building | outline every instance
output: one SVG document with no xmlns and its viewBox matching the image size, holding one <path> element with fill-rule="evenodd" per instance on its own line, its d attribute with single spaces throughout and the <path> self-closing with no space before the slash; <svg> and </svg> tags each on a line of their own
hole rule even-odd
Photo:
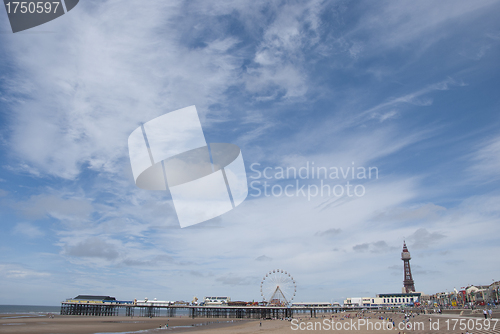
<svg viewBox="0 0 500 334">
<path fill-rule="evenodd" d="M 419 292 L 413 292 L 409 293 L 398 293 L 382 294 L 378 294 L 376 299 L 371 300 L 377 302 L 379 306 L 413 306 L 417 303 L 419 303 L 422 294 Z"/>
<path fill-rule="evenodd" d="M 344 307 L 392 307 L 409 306 L 413 306 L 417 303 L 419 303 L 422 294 L 419 292 L 413 292 L 411 293 L 400 293 L 378 294 L 374 297 L 359 297 L 347 298 L 344 302 Z"/>
<path fill-rule="evenodd" d="M 173 305 L 177 302 L 171 301 L 159 301 L 155 298 L 152 300 L 147 299 L 149 298 L 144 298 L 144 300 L 139 300 L 135 299 L 134 302 L 135 305 L 140 306 L 150 306 L 154 307 L 167 306 Z"/>
<path fill-rule="evenodd" d="M 296 302 L 291 304 L 291 307 L 297 308 L 306 307 L 323 307 L 327 308 L 334 307 L 340 307 L 340 304 L 338 303 L 322 302 Z"/>
<path fill-rule="evenodd" d="M 343 306 L 346 307 L 359 307 L 363 306 L 363 298 L 359 297 L 352 297 L 344 300 Z"/>
<path fill-rule="evenodd" d="M 224 306 L 228 304 L 231 300 L 231 298 L 229 297 L 204 297 L 204 305 L 207 306 Z"/>
<path fill-rule="evenodd" d="M 88 303 L 86 304 L 95 303 L 99 304 L 106 303 L 115 303 L 117 298 L 108 296 L 90 295 L 79 295 L 75 297 L 67 299 L 66 302 L 77 303 Z"/>
<path fill-rule="evenodd" d="M 406 244 L 404 241 L 403 249 L 401 255 L 401 259 L 403 260 L 404 264 L 404 278 L 403 293 L 408 293 L 415 292 L 415 288 L 414 283 L 411 272 L 410 264 L 410 260 L 411 258 L 410 253 L 407 248 Z"/>
</svg>

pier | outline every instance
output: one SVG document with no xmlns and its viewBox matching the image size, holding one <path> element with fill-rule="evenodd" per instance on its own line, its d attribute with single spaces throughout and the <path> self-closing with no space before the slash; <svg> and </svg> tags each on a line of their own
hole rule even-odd
<svg viewBox="0 0 500 334">
<path fill-rule="evenodd" d="M 203 317 L 208 318 L 226 318 L 269 319 L 293 318 L 294 314 L 306 314 L 312 317 L 316 317 L 318 313 L 336 313 L 345 309 L 337 307 L 314 306 L 308 307 L 264 306 L 209 306 L 187 305 L 139 305 L 131 303 L 118 303 L 66 302 L 61 303 L 61 315 L 102 316 L 118 316 L 119 313 L 127 316 L 158 317 L 161 311 L 165 311 L 167 317 L 174 317 L 177 310 L 186 310 L 191 318 Z M 355 310 L 353 307 L 347 310 Z"/>
</svg>

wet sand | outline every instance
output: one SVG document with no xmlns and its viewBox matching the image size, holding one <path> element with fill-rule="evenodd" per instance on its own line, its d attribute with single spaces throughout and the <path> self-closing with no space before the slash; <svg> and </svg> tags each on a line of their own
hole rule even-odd
<svg viewBox="0 0 500 334">
<path fill-rule="evenodd" d="M 149 318 L 143 317 L 130 317 L 118 316 L 108 317 L 86 316 L 67 316 L 55 315 L 55 317 L 15 314 L 0 315 L 0 333 L 33 334 L 70 334 L 116 333 L 146 331 L 145 333 L 190 332 L 201 328 L 212 329 L 216 330 L 223 327 L 232 327 L 241 325 L 248 322 L 248 320 L 221 318 L 198 318 L 194 319 L 181 317 L 168 318 L 164 317 Z M 168 323 L 168 329 L 165 327 Z"/>
</svg>

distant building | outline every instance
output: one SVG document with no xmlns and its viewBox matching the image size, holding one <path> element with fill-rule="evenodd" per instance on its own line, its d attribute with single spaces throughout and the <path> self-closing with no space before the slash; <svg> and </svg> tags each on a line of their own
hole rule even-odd
<svg viewBox="0 0 500 334">
<path fill-rule="evenodd" d="M 359 297 L 351 297 L 353 298 L 348 298 L 345 300 L 344 301 L 344 307 L 358 307 L 363 306 L 363 298 Z"/>
<path fill-rule="evenodd" d="M 292 303 L 291 307 L 298 307 L 296 308 L 305 307 L 340 307 L 340 304 L 338 303 L 322 302 L 296 302 Z"/>
<path fill-rule="evenodd" d="M 344 307 L 391 307 L 408 306 L 412 306 L 420 301 L 421 293 L 419 292 L 415 292 L 411 293 L 401 293 L 379 294 L 375 297 L 359 297 L 347 298 L 344 302 Z"/>
<path fill-rule="evenodd" d="M 160 301 L 155 298 L 152 300 L 147 299 L 149 298 L 144 298 L 144 300 L 139 300 L 135 299 L 134 302 L 135 305 L 140 306 L 167 306 L 174 305 L 175 302 L 173 301 Z"/>
<path fill-rule="evenodd" d="M 116 302 L 116 298 L 114 297 L 107 296 L 91 295 L 79 295 L 75 297 L 67 299 L 66 302 L 79 303 L 109 303 Z"/>
<path fill-rule="evenodd" d="M 204 297 L 204 305 L 207 306 L 215 306 L 220 305 L 218 306 L 227 305 L 231 300 L 231 298 L 229 297 Z"/>
</svg>

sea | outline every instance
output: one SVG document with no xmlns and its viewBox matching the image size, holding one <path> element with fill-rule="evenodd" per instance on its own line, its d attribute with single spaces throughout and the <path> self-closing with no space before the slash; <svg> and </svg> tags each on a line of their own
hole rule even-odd
<svg viewBox="0 0 500 334">
<path fill-rule="evenodd" d="M 22 315 L 37 316 L 44 316 L 50 313 L 56 315 L 60 314 L 61 306 L 49 306 L 27 305 L 0 305 L 0 314 L 4 315 L 9 314 L 18 317 L 22 317 Z M 184 309 L 176 310 L 176 316 L 188 316 L 190 311 Z M 157 316 L 167 316 L 167 310 L 161 310 Z M 125 316 L 125 311 L 123 308 L 119 310 L 119 316 Z M 135 309 L 135 315 L 139 316 L 140 313 L 140 309 Z"/>
<path fill-rule="evenodd" d="M 13 317 L 20 317 L 23 315 L 29 314 L 31 316 L 44 316 L 50 313 L 55 314 L 60 314 L 60 306 L 50 306 L 28 305 L 0 305 L 0 314 L 4 315 L 9 314 Z"/>
</svg>

